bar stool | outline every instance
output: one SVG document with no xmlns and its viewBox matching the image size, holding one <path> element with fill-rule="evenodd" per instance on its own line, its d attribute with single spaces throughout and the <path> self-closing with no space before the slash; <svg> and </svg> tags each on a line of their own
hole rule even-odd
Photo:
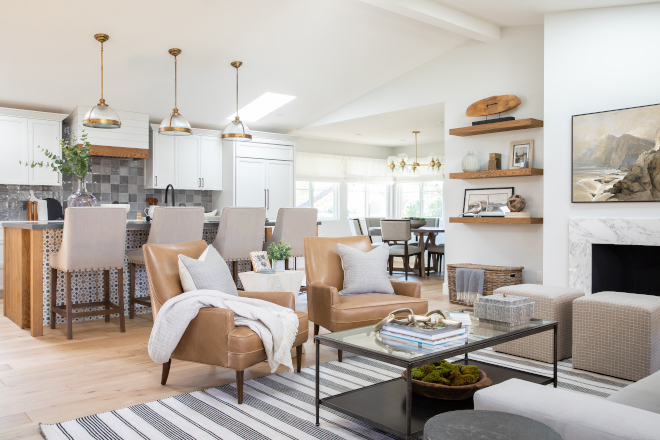
<svg viewBox="0 0 660 440">
<path fill-rule="evenodd" d="M 105 315 L 105 321 L 109 322 L 111 314 L 119 313 L 121 332 L 125 332 L 123 293 L 123 273 L 126 237 L 126 208 L 110 208 L 72 207 L 66 209 L 64 224 L 62 244 L 60 251 L 51 255 L 49 260 L 50 274 L 50 311 L 51 329 L 56 329 L 56 314 L 65 317 L 67 325 L 67 339 L 72 339 L 72 321 L 77 317 Z M 78 271 L 104 271 L 104 301 L 73 304 L 72 297 L 71 274 Z M 65 271 L 65 305 L 57 306 L 57 280 L 58 270 Z M 112 269 L 118 270 L 118 304 L 116 305 L 110 301 L 110 283 L 109 276 Z M 73 309 L 104 306 L 103 310 L 90 311 L 74 313 Z"/>
<path fill-rule="evenodd" d="M 156 207 L 147 241 L 148 244 L 175 244 L 201 240 L 203 235 L 204 215 L 204 207 L 198 206 L 196 207 Z M 144 257 L 142 248 L 128 251 L 129 283 L 129 318 L 134 319 L 135 304 L 151 307 L 150 295 L 135 297 L 136 273 L 137 265 L 144 266 Z"/>
<path fill-rule="evenodd" d="M 409 272 L 409 257 L 415 255 L 418 259 L 421 254 L 421 249 L 419 246 L 409 245 L 411 234 L 411 224 L 410 220 L 397 219 L 395 220 L 384 220 L 380 220 L 382 238 L 384 242 L 388 243 L 389 247 L 389 271 L 392 276 L 393 270 L 394 257 L 399 257 L 403 258 L 405 278 L 407 281 L 407 276 Z M 397 244 L 401 242 L 404 244 Z M 417 267 L 417 263 L 414 265 Z"/>
<path fill-rule="evenodd" d="M 259 251 L 263 245 L 266 216 L 266 208 L 227 207 L 223 209 L 217 235 L 213 243 L 213 245 L 225 261 L 232 261 L 232 274 L 235 283 L 238 283 L 238 262 L 247 260 L 251 261 L 250 252 Z"/>
<path fill-rule="evenodd" d="M 304 238 L 317 235 L 317 221 L 318 210 L 315 208 L 279 208 L 276 222 L 271 239 L 262 245 L 264 252 L 271 243 L 277 243 L 283 240 L 291 247 L 291 253 L 294 263 L 294 270 L 296 267 L 296 258 L 300 257 L 304 257 Z M 288 259 L 285 263 L 285 268 L 288 269 Z"/>
</svg>

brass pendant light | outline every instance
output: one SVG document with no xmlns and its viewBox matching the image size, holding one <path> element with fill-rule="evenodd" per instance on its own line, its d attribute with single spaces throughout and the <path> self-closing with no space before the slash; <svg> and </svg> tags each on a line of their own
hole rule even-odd
<svg viewBox="0 0 660 440">
<path fill-rule="evenodd" d="M 226 126 L 222 134 L 222 139 L 232 139 L 244 141 L 250 141 L 253 139 L 249 129 L 240 119 L 238 113 L 238 90 L 239 92 L 238 83 L 238 70 L 242 65 L 242 61 L 235 61 L 231 63 L 232 67 L 236 68 L 236 118 Z"/>
<path fill-rule="evenodd" d="M 174 108 L 170 116 L 166 117 L 161 123 L 159 129 L 159 134 L 174 136 L 185 136 L 193 134 L 190 124 L 183 116 L 179 114 L 177 106 L 177 56 L 181 54 L 181 50 L 177 48 L 173 48 L 168 51 L 175 58 L 175 83 L 174 94 L 175 102 Z"/>
<path fill-rule="evenodd" d="M 417 177 L 421 176 L 421 164 L 418 162 L 417 135 L 421 132 L 417 131 L 413 131 L 415 139 L 415 158 L 411 165 L 408 162 L 408 154 L 402 153 L 397 156 L 390 156 L 387 160 L 389 170 L 392 174 L 407 175 L 413 177 Z M 437 175 L 441 174 L 442 161 L 438 155 L 432 152 L 429 156 L 429 162 L 426 169 L 427 174 L 433 174 Z"/>
<path fill-rule="evenodd" d="M 89 127 L 109 129 L 121 127 L 121 122 L 117 113 L 109 106 L 105 102 L 103 95 L 103 43 L 109 40 L 109 36 L 105 34 L 97 34 L 93 37 L 101 43 L 101 97 L 99 103 L 90 109 L 86 114 L 82 125 Z"/>
</svg>

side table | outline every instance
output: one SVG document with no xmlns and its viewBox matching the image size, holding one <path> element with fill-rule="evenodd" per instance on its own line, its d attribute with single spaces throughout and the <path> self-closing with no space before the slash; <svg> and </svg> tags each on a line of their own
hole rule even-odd
<svg viewBox="0 0 660 440">
<path fill-rule="evenodd" d="M 245 291 L 266 292 L 292 292 L 296 297 L 299 293 L 305 273 L 304 271 L 290 270 L 279 272 L 272 274 L 263 274 L 252 271 L 244 272 L 240 272 L 239 276 Z"/>
</svg>

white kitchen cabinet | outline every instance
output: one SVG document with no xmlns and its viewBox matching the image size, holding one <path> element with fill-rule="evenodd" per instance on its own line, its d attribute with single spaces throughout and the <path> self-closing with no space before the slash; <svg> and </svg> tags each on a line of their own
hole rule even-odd
<svg viewBox="0 0 660 440">
<path fill-rule="evenodd" d="M 151 128 L 150 141 L 150 151 L 146 166 L 145 181 L 145 188 L 165 189 L 168 184 L 172 184 L 177 190 L 222 190 L 222 144 L 219 131 L 199 129 L 193 129 L 193 135 L 187 136 L 167 136 L 158 134 L 158 125 L 154 124 Z"/>
<path fill-rule="evenodd" d="M 266 166 L 266 161 L 263 159 L 241 158 L 236 158 L 236 207 L 267 207 Z"/>
<path fill-rule="evenodd" d="M 200 136 L 193 135 L 177 137 L 177 182 L 174 188 L 184 190 L 194 190 L 201 189 L 201 177 L 199 176 L 200 144 Z"/>
<path fill-rule="evenodd" d="M 0 184 L 21 185 L 61 185 L 61 179 L 59 173 L 54 172 L 51 168 L 41 167 L 29 168 L 25 164 L 34 161 L 48 160 L 38 146 L 45 148 L 57 155 L 61 155 L 59 140 L 61 136 L 62 120 L 68 115 L 53 113 L 39 112 L 16 109 L 0 108 Z"/>
<path fill-rule="evenodd" d="M 218 136 L 202 136 L 200 146 L 200 169 L 199 174 L 202 180 L 201 183 L 203 190 L 222 190 L 222 139 Z"/>
<path fill-rule="evenodd" d="M 60 143 L 61 129 L 61 124 L 57 121 L 37 119 L 28 119 L 28 130 L 29 162 L 35 162 L 44 161 L 44 163 L 51 162 L 42 149 L 45 149 L 54 154 L 61 157 L 61 147 Z M 29 168 L 29 180 L 31 185 L 61 185 L 61 180 L 60 173 L 55 171 L 50 167 L 39 167 Z"/>
<path fill-rule="evenodd" d="M 4 184 L 19 185 L 29 185 L 29 168 L 24 165 L 29 161 L 29 156 L 27 136 L 27 118 L 14 117 L 10 116 L 0 116 L 0 158 L 0 183 Z"/>
<path fill-rule="evenodd" d="M 294 191 L 294 167 L 292 161 L 267 160 L 265 177 L 266 181 L 266 197 L 267 217 L 270 219 L 275 219 L 280 208 L 294 206 L 294 201 L 293 197 Z"/>
</svg>

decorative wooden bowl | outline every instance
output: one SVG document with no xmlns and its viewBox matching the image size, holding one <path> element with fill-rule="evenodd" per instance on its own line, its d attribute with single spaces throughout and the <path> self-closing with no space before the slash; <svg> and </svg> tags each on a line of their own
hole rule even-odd
<svg viewBox="0 0 660 440">
<path fill-rule="evenodd" d="M 412 379 L 412 389 L 414 393 L 431 398 L 445 400 L 462 400 L 470 398 L 480 389 L 490 386 L 492 382 L 481 369 L 479 372 L 479 380 L 472 384 L 460 386 L 449 386 L 433 383 L 424 382 Z M 406 379 L 406 371 L 402 371 L 402 376 Z"/>
<path fill-rule="evenodd" d="M 426 226 L 426 220 L 410 220 L 411 224 L 411 229 L 419 228 L 425 226 Z"/>
</svg>

